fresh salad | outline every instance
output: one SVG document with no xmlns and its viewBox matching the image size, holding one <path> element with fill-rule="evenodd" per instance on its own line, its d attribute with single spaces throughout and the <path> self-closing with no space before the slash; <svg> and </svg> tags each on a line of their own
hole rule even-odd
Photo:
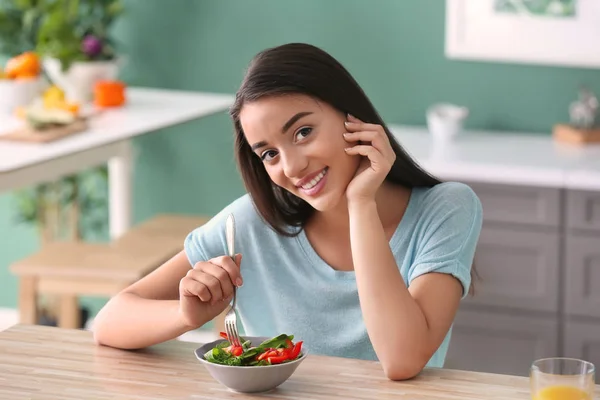
<svg viewBox="0 0 600 400">
<path fill-rule="evenodd" d="M 250 341 L 240 337 L 243 346 L 235 346 L 230 343 L 225 332 L 221 332 L 220 335 L 225 341 L 219 343 L 213 348 L 204 354 L 204 358 L 208 361 L 213 363 L 234 366 L 261 366 L 279 364 L 292 361 L 302 356 L 301 350 L 303 342 L 298 340 L 297 344 L 293 342 L 294 336 L 284 334 L 268 339 L 254 347 L 250 347 Z"/>
</svg>

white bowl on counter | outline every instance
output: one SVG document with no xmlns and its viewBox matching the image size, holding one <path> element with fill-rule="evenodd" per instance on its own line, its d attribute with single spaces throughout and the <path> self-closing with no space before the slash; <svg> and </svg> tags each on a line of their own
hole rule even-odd
<svg viewBox="0 0 600 400">
<path fill-rule="evenodd" d="M 14 113 L 17 108 L 28 105 L 37 97 L 41 94 L 44 87 L 44 82 L 42 78 L 32 78 L 30 79 L 0 79 L 0 114 L 5 115 L 10 115 Z"/>
<path fill-rule="evenodd" d="M 469 108 L 448 103 L 433 104 L 428 110 L 426 115 L 428 128 L 429 131 L 436 140 L 443 141 L 448 141 L 453 139 L 463 131 L 465 121 L 469 115 Z"/>
</svg>

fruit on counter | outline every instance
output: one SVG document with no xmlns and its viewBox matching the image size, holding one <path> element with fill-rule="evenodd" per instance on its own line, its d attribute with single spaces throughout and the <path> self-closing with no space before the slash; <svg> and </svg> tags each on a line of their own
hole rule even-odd
<svg viewBox="0 0 600 400">
<path fill-rule="evenodd" d="M 28 79 L 37 78 L 41 72 L 41 64 L 38 56 L 33 52 L 29 51 L 20 54 L 9 59 L 6 64 L 4 71 L 6 78 L 11 79 Z"/>
<path fill-rule="evenodd" d="M 58 109 L 68 111 L 72 113 L 77 117 L 79 110 L 79 104 L 74 102 L 70 102 L 66 101 L 66 97 L 64 91 L 57 86 L 53 85 L 46 89 L 43 94 L 42 99 L 44 108 L 49 109 Z"/>
<path fill-rule="evenodd" d="M 77 116 L 67 110 L 57 109 L 47 109 L 37 106 L 27 108 L 24 112 L 27 123 L 35 130 L 43 130 L 52 127 L 67 125 L 76 122 Z"/>
<path fill-rule="evenodd" d="M 94 104 L 99 107 L 118 107 L 123 105 L 126 99 L 125 96 L 126 85 L 122 82 L 117 80 L 100 80 L 94 86 Z"/>
<path fill-rule="evenodd" d="M 41 95 L 28 105 L 17 107 L 13 114 L 18 118 L 27 120 L 35 128 L 40 127 L 44 127 L 47 123 L 57 125 L 71 123 L 80 117 L 80 104 L 73 102 L 67 102 L 64 91 L 54 84 L 45 90 Z"/>
</svg>

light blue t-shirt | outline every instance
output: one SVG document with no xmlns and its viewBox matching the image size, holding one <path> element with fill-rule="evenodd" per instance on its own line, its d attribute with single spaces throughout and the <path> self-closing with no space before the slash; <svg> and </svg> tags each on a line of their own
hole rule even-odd
<svg viewBox="0 0 600 400">
<path fill-rule="evenodd" d="M 296 340 L 303 340 L 310 353 L 371 360 L 377 360 L 362 317 L 354 271 L 337 271 L 324 262 L 312 247 L 303 230 L 297 237 L 285 237 L 278 234 L 265 223 L 255 209 L 250 197 L 246 194 L 230 204 L 207 223 L 190 233 L 183 244 L 191 264 L 226 254 L 225 221 L 230 212 L 234 214 L 236 225 L 235 253 L 242 253 L 241 272 L 245 284 L 236 292 L 239 316 L 246 334 L 253 336 L 275 336 L 282 333 L 293 334 Z M 419 275 L 432 271 L 453 274 L 463 285 L 463 297 L 467 295 L 470 282 L 470 270 L 482 223 L 482 209 L 479 199 L 467 185 L 455 182 L 445 182 L 430 188 L 413 188 L 407 208 L 401 221 L 389 243 L 404 281 L 408 285 Z M 433 367 L 443 366 L 451 334 L 450 330 L 443 342 L 426 366 Z"/>
</svg>

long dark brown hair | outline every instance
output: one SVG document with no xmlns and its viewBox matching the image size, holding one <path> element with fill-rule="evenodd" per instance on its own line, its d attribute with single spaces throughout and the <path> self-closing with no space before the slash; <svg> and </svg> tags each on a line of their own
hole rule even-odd
<svg viewBox="0 0 600 400">
<path fill-rule="evenodd" d="M 273 183 L 267 173 L 261 160 L 253 152 L 243 132 L 239 117 L 244 104 L 269 96 L 277 96 L 289 94 L 304 94 L 327 103 L 341 112 L 352 115 L 365 122 L 381 125 L 385 131 L 387 136 L 396 155 L 396 159 L 385 180 L 408 188 L 417 187 L 431 187 L 442 182 L 419 167 L 398 143 L 360 86 L 350 74 L 335 58 L 316 46 L 300 43 L 291 43 L 264 50 L 257 54 L 250 63 L 230 111 L 235 131 L 235 152 L 237 164 L 245 186 L 259 214 L 276 232 L 288 236 L 293 236 L 299 233 L 314 212 L 313 208 L 305 201 Z"/>
</svg>

